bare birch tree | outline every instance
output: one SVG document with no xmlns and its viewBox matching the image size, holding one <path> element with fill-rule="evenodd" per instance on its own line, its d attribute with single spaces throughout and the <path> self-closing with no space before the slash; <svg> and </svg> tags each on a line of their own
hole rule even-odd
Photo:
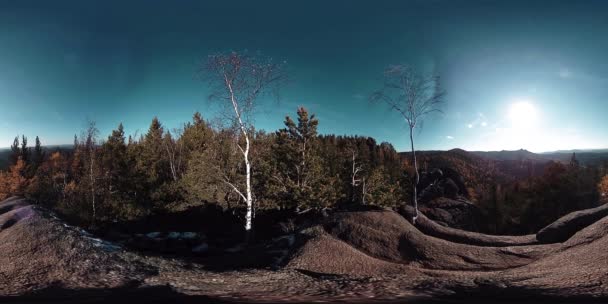
<svg viewBox="0 0 608 304">
<path fill-rule="evenodd" d="M 399 113 L 408 125 L 412 156 L 412 160 L 415 172 L 415 179 L 412 187 L 413 191 L 413 203 L 415 211 L 412 221 L 415 225 L 418 216 L 417 191 L 417 187 L 420 178 L 418 170 L 414 145 L 414 129 L 422 127 L 423 119 L 429 114 L 436 112 L 441 112 L 439 108 L 445 94 L 439 85 L 439 77 L 435 75 L 428 75 L 420 74 L 410 67 L 405 65 L 393 65 L 385 69 L 384 74 L 384 83 L 383 88 L 373 93 L 371 97 L 371 101 L 385 103 L 390 109 Z"/>
<path fill-rule="evenodd" d="M 97 155 L 97 143 L 99 131 L 96 126 L 95 121 L 88 121 L 86 130 L 83 133 L 81 137 L 83 141 L 80 145 L 84 148 L 84 152 L 86 165 L 86 169 L 88 177 L 88 182 L 90 189 L 92 213 L 92 221 L 94 225 L 97 217 L 97 212 L 96 197 L 97 193 L 96 186 L 98 173 L 97 170 L 97 165 L 95 162 Z"/>
<path fill-rule="evenodd" d="M 351 200 L 353 202 L 355 202 L 356 198 L 356 188 L 360 185 L 362 181 L 364 182 L 364 177 L 363 180 L 359 178 L 359 173 L 363 171 L 363 166 L 359 163 L 357 161 L 357 154 L 354 148 L 350 152 L 352 153 L 352 157 L 351 162 L 352 166 L 351 177 L 351 189 L 352 193 Z M 363 195 L 362 200 L 363 204 L 365 204 L 364 197 Z M 364 190 L 366 188 L 363 188 L 363 192 Z"/>
<path fill-rule="evenodd" d="M 247 239 L 251 237 L 253 209 L 253 198 L 251 178 L 252 164 L 250 157 L 250 153 L 253 137 L 254 128 L 251 118 L 254 111 L 259 102 L 259 97 L 268 93 L 276 93 L 286 77 L 283 73 L 282 64 L 273 62 L 270 58 L 256 58 L 243 53 L 231 52 L 232 53 L 212 55 L 208 57 L 202 68 L 203 75 L 210 86 L 211 92 L 209 99 L 218 102 L 223 110 L 223 121 L 231 126 L 236 132 L 236 144 L 242 155 L 245 168 L 245 189 L 227 179 L 223 181 L 236 192 L 246 204 L 245 228 Z"/>
<path fill-rule="evenodd" d="M 184 172 L 183 167 L 183 141 L 180 139 L 183 132 L 181 129 L 173 129 L 173 131 L 168 131 L 162 141 L 169 165 L 169 167 L 173 180 L 176 181 L 183 177 Z"/>
</svg>

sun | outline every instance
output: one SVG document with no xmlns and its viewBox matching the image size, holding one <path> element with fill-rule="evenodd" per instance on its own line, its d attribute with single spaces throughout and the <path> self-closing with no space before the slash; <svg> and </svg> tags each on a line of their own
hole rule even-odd
<svg viewBox="0 0 608 304">
<path fill-rule="evenodd" d="M 517 101 L 510 105 L 508 116 L 514 128 L 526 128 L 536 124 L 538 118 L 537 111 L 535 107 L 531 102 L 527 101 Z"/>
</svg>

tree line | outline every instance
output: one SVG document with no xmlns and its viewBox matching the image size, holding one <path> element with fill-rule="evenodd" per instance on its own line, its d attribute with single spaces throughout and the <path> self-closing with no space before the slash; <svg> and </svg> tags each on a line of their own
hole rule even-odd
<svg viewBox="0 0 608 304">
<path fill-rule="evenodd" d="M 75 136 L 73 154 L 54 153 L 47 158 L 35 153 L 30 162 L 26 138 L 22 136 L 21 147 L 13 150 L 13 161 L 9 172 L 1 175 L 0 196 L 23 194 L 39 201 L 52 202 L 92 223 L 108 218 L 137 216 L 156 209 L 161 205 L 182 202 L 216 202 L 229 208 L 244 202 L 244 219 L 247 236 L 251 231 L 255 208 L 291 208 L 299 212 L 315 209 L 330 208 L 345 201 L 386 205 L 402 201 L 405 197 L 403 167 L 395 150 L 387 142 L 377 145 L 373 139 L 354 137 L 317 136 L 318 120 L 303 108 L 297 110 L 297 122 L 289 117 L 285 118 L 285 128 L 270 134 L 256 130 L 251 118 L 261 96 L 268 95 L 276 96 L 287 78 L 282 63 L 275 62 L 270 58 L 254 57 L 244 53 L 231 52 L 209 56 L 200 67 L 201 75 L 211 92 L 209 100 L 220 104 L 222 125 L 215 129 L 198 114 L 180 130 L 167 131 L 155 117 L 146 135 L 138 139 L 126 138 L 121 124 L 103 143 L 98 140 L 99 132 L 92 122 L 79 138 Z M 400 114 L 409 127 L 411 147 L 414 153 L 413 129 L 420 127 L 424 116 L 435 111 L 443 94 L 438 85 L 438 77 L 418 74 L 408 66 L 392 65 L 384 71 L 384 87 L 373 93 L 370 100 L 382 102 Z M 418 180 L 417 162 L 413 156 L 415 182 L 410 184 L 417 213 L 415 190 Z M 20 146 L 17 138 L 13 146 Z"/>
<path fill-rule="evenodd" d="M 571 212 L 583 209 L 592 208 L 607 202 L 608 188 L 608 164 L 589 166 L 581 166 L 573 153 L 570 162 L 566 163 L 551 161 L 546 164 L 541 174 L 520 178 L 516 180 L 499 182 L 495 180 L 488 181 L 486 186 L 487 190 L 480 193 L 478 205 L 485 214 L 487 222 L 484 231 L 499 234 L 526 234 L 535 233 L 558 218 Z"/>
<path fill-rule="evenodd" d="M 96 125 L 91 122 L 81 135 L 74 137 L 73 149 L 54 151 L 44 151 L 37 137 L 34 149 L 28 147 L 27 137 L 16 138 L 12 147 L 10 170 L 0 173 L 0 200 L 12 195 L 21 195 L 60 211 L 64 214 L 87 224 L 137 219 L 155 213 L 169 211 L 184 205 L 217 204 L 223 208 L 235 210 L 244 217 L 246 209 L 246 198 L 238 191 L 245 186 L 245 167 L 238 144 L 244 140 L 231 130 L 214 126 L 198 112 L 179 129 L 167 130 L 156 117 L 151 122 L 148 131 L 137 139 L 126 135 L 122 123 L 104 139 L 100 139 Z M 250 152 L 254 210 L 280 209 L 301 212 L 337 207 L 343 204 L 369 204 L 391 207 L 408 200 L 410 194 L 405 186 L 410 184 L 406 165 L 392 145 L 385 142 L 378 144 L 372 137 L 320 135 L 316 132 L 320 121 L 301 106 L 294 117 L 287 116 L 284 121 L 285 127 L 275 132 L 247 130 L 252 134 Z"/>
</svg>

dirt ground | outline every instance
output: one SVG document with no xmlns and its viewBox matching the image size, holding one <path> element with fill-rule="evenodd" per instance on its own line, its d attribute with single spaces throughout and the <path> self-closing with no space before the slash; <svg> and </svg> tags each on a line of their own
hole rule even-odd
<svg viewBox="0 0 608 304">
<path fill-rule="evenodd" d="M 194 257 L 182 258 L 138 253 L 96 237 L 78 228 L 66 224 L 50 212 L 19 198 L 12 198 L 0 203 L 0 302 L 55 302 L 96 303 L 116 301 L 202 303 L 212 302 L 223 303 L 245 302 L 262 303 L 309 303 L 313 302 L 382 303 L 494 302 L 608 301 L 608 217 L 583 228 L 563 243 L 537 244 L 526 237 L 519 243 L 510 240 L 505 246 L 497 246 L 492 238 L 490 247 L 478 242 L 489 238 L 467 234 L 477 245 L 466 244 L 459 231 L 447 231 L 431 236 L 420 231 L 402 216 L 392 211 L 366 211 L 335 213 L 318 225 L 299 231 L 280 264 L 266 267 L 214 267 L 215 260 L 208 257 Z M 268 246 L 259 246 L 253 249 L 219 255 L 222 260 L 262 259 Z M 458 242 L 448 240 L 452 232 L 459 235 Z"/>
</svg>

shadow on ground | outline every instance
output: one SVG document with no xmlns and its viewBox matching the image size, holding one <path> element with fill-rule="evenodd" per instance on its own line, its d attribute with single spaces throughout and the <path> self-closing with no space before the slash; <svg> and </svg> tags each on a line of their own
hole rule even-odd
<svg viewBox="0 0 608 304">
<path fill-rule="evenodd" d="M 247 300 L 239 299 L 223 299 L 201 295 L 188 295 L 180 293 L 168 286 L 148 287 L 138 287 L 134 286 L 104 289 L 69 289 L 59 286 L 52 286 L 47 288 L 28 293 L 20 296 L 6 296 L 0 297 L 0 303 L 80 303 L 84 304 L 95 303 L 221 303 L 310 303 L 310 297 L 299 301 L 293 298 L 285 299 L 266 297 L 259 299 L 252 298 Z M 332 300 L 332 298 L 320 298 L 316 300 L 327 303 L 407 303 L 424 304 L 447 303 L 567 303 L 606 303 L 598 299 L 588 298 L 573 298 L 569 299 L 546 297 L 536 297 L 531 294 L 526 297 L 527 292 L 519 293 L 523 290 L 486 290 L 474 292 L 470 290 L 448 297 L 431 298 L 427 297 L 413 297 L 405 299 L 394 299 L 388 300 L 364 298 L 360 299 L 355 298 L 347 299 L 343 298 Z"/>
<path fill-rule="evenodd" d="M 0 297 L 0 303 L 106 303 L 205 303 L 236 303 L 206 296 L 193 296 L 180 293 L 168 286 L 152 287 L 126 287 L 103 289 L 68 289 L 58 286 L 54 286 L 17 296 L 10 296 Z"/>
</svg>

